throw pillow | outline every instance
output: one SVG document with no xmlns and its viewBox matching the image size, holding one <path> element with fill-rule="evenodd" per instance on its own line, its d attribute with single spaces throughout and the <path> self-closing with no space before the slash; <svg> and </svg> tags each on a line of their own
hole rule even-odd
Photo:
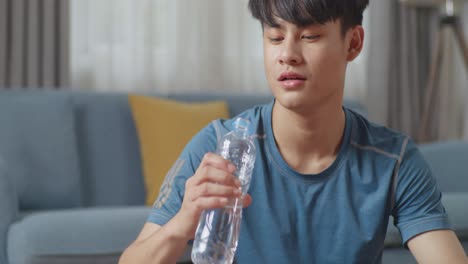
<svg viewBox="0 0 468 264">
<path fill-rule="evenodd" d="M 75 130 L 75 116 L 72 99 L 66 93 L 35 93 L 26 91 L 15 93 L 2 92 L 0 99 L 0 123 L 2 127 L 0 131 L 0 156 L 4 160 L 9 176 L 13 180 L 19 199 L 20 209 L 27 210 L 56 209 L 81 206 L 81 178 Z"/>
<path fill-rule="evenodd" d="M 151 205 L 157 197 L 160 188 L 166 174 L 177 159 L 184 147 L 196 133 L 215 119 L 222 118 L 228 118 L 228 108 L 226 102 L 220 101 L 197 103 L 187 103 L 153 97 L 137 95 L 129 95 L 129 102 L 136 126 L 140 144 L 145 185 L 147 193 L 146 200 L 146 205 Z"/>
</svg>

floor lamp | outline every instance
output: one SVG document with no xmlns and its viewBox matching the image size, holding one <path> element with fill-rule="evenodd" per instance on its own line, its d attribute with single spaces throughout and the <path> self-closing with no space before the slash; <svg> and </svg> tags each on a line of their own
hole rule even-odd
<svg viewBox="0 0 468 264">
<path fill-rule="evenodd" d="M 461 53 L 463 57 L 465 72 L 468 68 L 468 50 L 463 31 L 459 18 L 454 11 L 454 0 L 445 0 L 445 11 L 439 20 L 439 29 L 437 33 L 437 41 L 434 48 L 429 74 L 426 85 L 426 92 L 424 100 L 424 107 L 422 112 L 418 134 L 418 142 L 424 142 L 429 140 L 429 136 L 428 132 L 429 128 L 429 123 L 435 101 L 438 96 L 438 91 L 436 88 L 436 84 L 439 80 L 439 75 L 444 55 L 444 43 L 445 41 L 443 31 L 446 30 L 451 33 L 448 35 L 455 38 L 457 43 L 457 47 L 461 49 Z M 416 2 L 425 2 L 420 0 Z"/>
</svg>

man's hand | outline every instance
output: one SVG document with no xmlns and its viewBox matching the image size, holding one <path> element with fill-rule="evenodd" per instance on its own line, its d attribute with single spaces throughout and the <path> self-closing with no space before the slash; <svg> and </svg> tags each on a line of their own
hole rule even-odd
<svg viewBox="0 0 468 264">
<path fill-rule="evenodd" d="M 193 238 L 199 221 L 200 216 L 203 210 L 209 209 L 220 208 L 226 206 L 231 198 L 238 198 L 242 197 L 241 187 L 241 183 L 233 174 L 236 169 L 233 164 L 219 156 L 212 153 L 207 153 L 201 162 L 199 167 L 193 176 L 188 179 L 185 186 L 185 190 L 184 199 L 180 210 L 174 218 L 178 223 L 179 231 L 181 236 L 186 237 L 188 241 Z M 248 194 L 243 197 L 243 203 L 244 207 L 249 206 L 251 202 L 251 198 Z"/>
</svg>

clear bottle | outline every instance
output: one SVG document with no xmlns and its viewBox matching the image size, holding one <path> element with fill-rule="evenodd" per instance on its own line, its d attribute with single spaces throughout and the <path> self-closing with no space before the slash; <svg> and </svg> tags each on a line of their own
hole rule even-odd
<svg viewBox="0 0 468 264">
<path fill-rule="evenodd" d="M 195 235 L 191 256 L 193 263 L 198 264 L 215 264 L 222 263 L 231 264 L 233 261 L 238 241 L 243 208 L 242 199 L 231 199 L 226 207 L 218 209 L 206 210 L 202 212 L 198 226 Z M 236 166 L 235 176 L 239 178 L 243 194 L 247 193 L 249 188 L 256 155 L 255 146 L 249 132 L 251 125 L 249 121 L 238 117 L 234 122 L 234 130 L 226 134 L 218 143 L 217 149 L 216 153 L 224 158 L 228 160 Z"/>
</svg>

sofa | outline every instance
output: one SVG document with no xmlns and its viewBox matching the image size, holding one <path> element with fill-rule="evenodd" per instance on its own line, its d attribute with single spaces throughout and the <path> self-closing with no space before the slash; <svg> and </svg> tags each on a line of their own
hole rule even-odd
<svg viewBox="0 0 468 264">
<path fill-rule="evenodd" d="M 126 93 L 106 93 L 66 90 L 9 90 L 0 91 L 0 233 L 0 264 L 116 263 L 122 251 L 136 238 L 148 215 L 150 208 L 145 205 L 145 189 L 143 180 L 138 137 Z M 468 249 L 468 174 L 465 167 L 468 162 L 468 144 L 464 142 L 445 142 L 421 146 L 422 151 L 432 167 L 443 192 L 445 205 L 455 229 L 466 250 Z M 273 98 L 268 95 L 215 94 L 148 94 L 180 101 L 197 102 L 219 99 L 227 101 L 231 117 L 253 105 L 269 102 Z M 389 225 L 382 263 L 416 263 L 408 251 L 401 246 L 398 230 Z M 345 105 L 366 115 L 366 109 L 356 102 L 345 100 Z M 189 261 L 189 248 L 180 261 Z"/>
</svg>

